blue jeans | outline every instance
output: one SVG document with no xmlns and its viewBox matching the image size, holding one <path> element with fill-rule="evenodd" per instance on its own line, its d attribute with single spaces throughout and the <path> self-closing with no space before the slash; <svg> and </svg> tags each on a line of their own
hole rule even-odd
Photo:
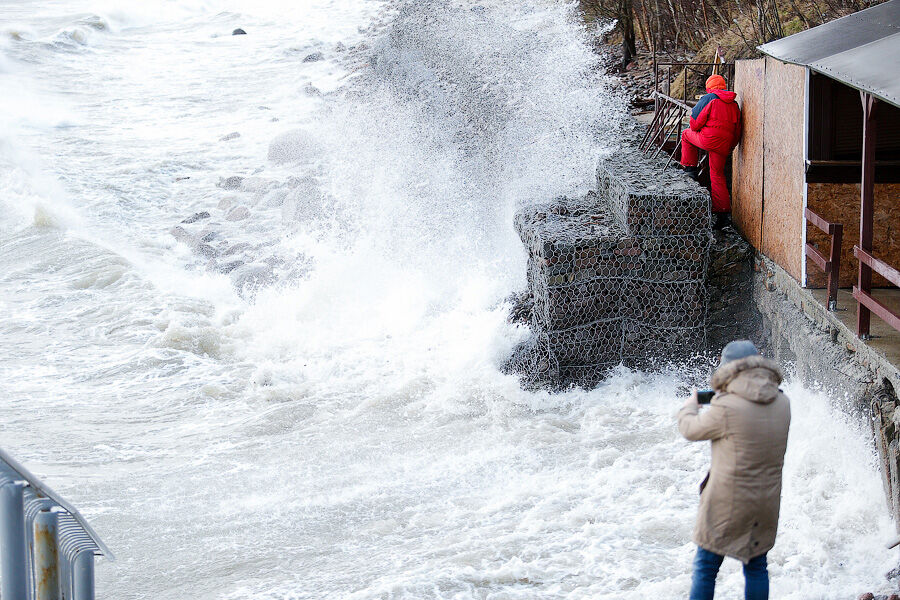
<svg viewBox="0 0 900 600">
<path fill-rule="evenodd" d="M 699 547 L 694 562 L 693 578 L 690 595 L 690 600 L 713 600 L 716 576 L 723 561 L 724 557 Z M 745 600 L 768 600 L 769 594 L 769 584 L 766 555 L 764 554 L 751 559 L 748 563 L 743 565 L 743 571 L 745 579 Z"/>
</svg>

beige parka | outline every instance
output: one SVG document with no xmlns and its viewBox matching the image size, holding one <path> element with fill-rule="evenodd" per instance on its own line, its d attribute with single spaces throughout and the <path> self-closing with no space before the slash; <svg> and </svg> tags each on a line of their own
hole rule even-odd
<svg viewBox="0 0 900 600">
<path fill-rule="evenodd" d="M 724 364 L 713 374 L 712 385 L 716 393 L 707 409 L 702 414 L 696 401 L 687 403 L 678 413 L 678 429 L 686 439 L 694 441 L 712 440 L 711 467 L 700 497 L 700 503 L 693 539 L 698 546 L 720 555 L 733 557 L 745 562 L 769 551 L 775 543 L 779 515 L 783 465 L 791 416 L 789 400 L 778 388 L 783 376 L 776 363 L 761 356 L 750 356 Z"/>
</svg>

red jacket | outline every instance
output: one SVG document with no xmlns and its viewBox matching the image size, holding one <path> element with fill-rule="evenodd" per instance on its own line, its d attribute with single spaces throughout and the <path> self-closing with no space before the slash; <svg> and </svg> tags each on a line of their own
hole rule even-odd
<svg viewBox="0 0 900 600">
<path fill-rule="evenodd" d="M 726 155 L 732 151 L 739 141 L 741 136 L 741 112 L 735 100 L 736 95 L 733 91 L 719 90 L 711 90 L 702 97 L 692 111 L 690 121 L 690 128 L 699 133 L 705 143 L 704 148 L 711 151 Z"/>
</svg>

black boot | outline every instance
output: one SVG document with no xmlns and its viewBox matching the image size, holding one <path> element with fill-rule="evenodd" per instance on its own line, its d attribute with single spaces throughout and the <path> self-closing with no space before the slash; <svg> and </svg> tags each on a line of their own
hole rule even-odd
<svg viewBox="0 0 900 600">
<path fill-rule="evenodd" d="M 731 226 L 731 221 L 729 213 L 714 213 L 715 217 L 715 221 L 713 225 L 713 230 L 721 230 L 727 227 Z"/>
<path fill-rule="evenodd" d="M 695 166 L 685 166 L 684 169 L 686 175 L 695 181 L 699 181 L 699 168 Z"/>
</svg>

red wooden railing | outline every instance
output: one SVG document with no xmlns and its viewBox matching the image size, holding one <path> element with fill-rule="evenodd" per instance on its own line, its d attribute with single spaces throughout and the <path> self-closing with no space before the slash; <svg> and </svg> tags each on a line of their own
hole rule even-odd
<svg viewBox="0 0 900 600">
<path fill-rule="evenodd" d="M 872 296 L 870 284 L 868 289 L 861 289 L 857 286 L 853 286 L 853 296 L 860 304 L 883 320 L 896 330 L 900 331 L 900 316 L 887 307 Z M 853 247 L 854 256 L 863 264 L 870 268 L 896 286 L 900 287 L 900 272 L 883 261 L 879 260 L 858 246 Z M 862 327 L 858 327 L 858 336 L 863 339 L 868 339 L 870 334 L 868 319 Z"/>
<path fill-rule="evenodd" d="M 805 219 L 829 236 L 831 240 L 829 255 L 827 259 L 813 244 L 807 242 L 805 248 L 805 254 L 815 264 L 824 271 L 827 277 L 827 289 L 828 293 L 827 306 L 829 311 L 835 311 L 837 307 L 837 297 L 840 274 L 840 259 L 843 230 L 843 225 L 839 223 L 830 223 L 808 208 L 805 208 Z"/>
</svg>

